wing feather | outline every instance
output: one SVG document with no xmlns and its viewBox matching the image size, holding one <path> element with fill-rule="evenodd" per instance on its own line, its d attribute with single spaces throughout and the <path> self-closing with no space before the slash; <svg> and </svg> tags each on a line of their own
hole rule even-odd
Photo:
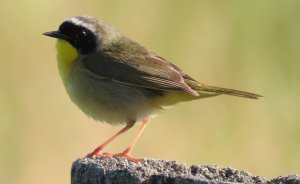
<svg viewBox="0 0 300 184">
<path fill-rule="evenodd" d="M 116 81 L 129 85 L 143 88 L 188 93 L 198 97 L 198 93 L 185 83 L 185 78 L 192 79 L 183 73 L 179 68 L 153 53 L 147 50 L 143 47 L 132 41 L 131 44 L 126 43 L 128 47 L 122 47 L 119 42 L 116 47 L 112 46 L 104 51 L 93 53 L 95 54 L 90 54 L 83 58 L 83 62 L 87 70 L 93 73 L 93 76 L 98 76 L 102 78 L 110 79 Z M 127 48 L 127 50 L 121 49 L 123 48 Z"/>
</svg>

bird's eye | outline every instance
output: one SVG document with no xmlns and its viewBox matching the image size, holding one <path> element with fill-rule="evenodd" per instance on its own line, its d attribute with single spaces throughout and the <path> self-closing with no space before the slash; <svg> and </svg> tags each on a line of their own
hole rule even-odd
<svg viewBox="0 0 300 184">
<path fill-rule="evenodd" d="M 79 29 L 76 35 L 74 41 L 75 45 L 79 51 L 83 54 L 85 54 L 91 51 L 95 48 L 96 48 L 96 38 L 93 32 L 90 31 L 82 27 L 80 31 Z"/>
<path fill-rule="evenodd" d="M 78 51 L 82 54 L 86 54 L 93 51 L 97 46 L 97 41 L 95 33 L 87 28 L 84 27 L 70 22 L 65 22 L 60 26 L 59 31 L 67 37 L 68 37 L 67 41 L 71 43 L 74 47 L 76 47 Z"/>
<path fill-rule="evenodd" d="M 75 36 L 75 41 L 77 42 L 82 40 L 86 38 L 87 34 L 86 31 L 85 31 L 81 30 L 83 31 L 78 31 L 77 35 L 76 33 Z"/>
<path fill-rule="evenodd" d="M 82 31 L 82 34 L 83 36 L 87 36 L 87 33 L 84 31 Z"/>
<path fill-rule="evenodd" d="M 82 40 L 86 38 L 87 36 L 87 32 L 83 30 L 81 31 L 80 31 L 75 35 L 75 39 L 77 39 L 77 41 L 80 40 Z"/>
</svg>

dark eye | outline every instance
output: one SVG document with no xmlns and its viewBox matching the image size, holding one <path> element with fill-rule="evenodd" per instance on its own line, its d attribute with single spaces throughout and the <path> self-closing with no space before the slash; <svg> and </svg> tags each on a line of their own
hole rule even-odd
<svg viewBox="0 0 300 184">
<path fill-rule="evenodd" d="M 82 40 L 86 38 L 87 36 L 87 35 L 86 31 L 82 30 L 82 31 L 77 34 L 76 33 L 75 39 L 80 40 Z"/>
<path fill-rule="evenodd" d="M 81 54 L 86 54 L 93 51 L 97 46 L 97 40 L 95 34 L 90 30 L 84 27 L 74 24 L 70 22 L 65 22 L 60 26 L 59 31 L 70 39 L 66 40 L 73 45 Z"/>
<path fill-rule="evenodd" d="M 82 33 L 83 36 L 87 36 L 87 34 L 84 30 Z"/>
<path fill-rule="evenodd" d="M 74 46 L 83 54 L 85 54 L 91 51 L 96 48 L 96 38 L 93 32 L 90 31 L 85 29 L 86 28 L 81 28 L 78 30 L 78 34 L 76 34 L 76 37 L 74 41 L 75 45 Z"/>
</svg>

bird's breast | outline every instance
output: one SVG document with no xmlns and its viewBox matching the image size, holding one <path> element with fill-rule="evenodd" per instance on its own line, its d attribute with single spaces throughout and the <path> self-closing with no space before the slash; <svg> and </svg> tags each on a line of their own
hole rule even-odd
<svg viewBox="0 0 300 184">
<path fill-rule="evenodd" d="M 58 39 L 56 44 L 57 56 L 57 60 L 58 64 L 59 72 L 64 82 L 65 83 L 69 76 L 71 71 L 74 66 L 75 62 L 79 57 L 79 54 L 75 47 L 74 48 L 71 44 L 64 40 L 60 39 Z"/>
<path fill-rule="evenodd" d="M 100 79 L 90 75 L 84 67 L 82 60 L 78 59 L 74 64 L 67 78 L 66 82 L 64 82 L 67 92 L 74 103 L 84 112 L 89 116 L 96 120 L 106 122 L 112 124 L 117 124 L 126 123 L 129 121 L 140 121 L 145 118 L 151 116 L 161 109 L 161 107 L 153 102 L 153 96 L 149 95 L 149 91 L 136 87 L 131 86 L 109 79 Z"/>
</svg>

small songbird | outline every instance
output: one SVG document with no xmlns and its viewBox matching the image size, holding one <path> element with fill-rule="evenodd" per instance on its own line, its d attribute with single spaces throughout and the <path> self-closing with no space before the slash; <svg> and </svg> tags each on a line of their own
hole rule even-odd
<svg viewBox="0 0 300 184">
<path fill-rule="evenodd" d="M 116 156 L 125 157 L 135 162 L 140 160 L 133 157 L 130 154 L 137 140 L 148 123 L 150 118 L 166 107 L 180 102 L 193 100 L 225 94 L 253 99 L 257 99 L 262 96 L 256 94 L 243 91 L 206 85 L 197 81 L 185 73 L 178 67 L 134 41 L 123 35 L 112 26 L 95 17 L 89 16 L 75 16 L 65 20 L 60 26 L 58 30 L 44 33 L 44 35 L 57 38 L 56 48 L 59 72 L 67 92 L 74 103 L 85 113 L 89 116 L 98 121 L 106 122 L 113 125 L 120 124 L 125 124 L 126 126 L 88 155 L 92 157 L 99 156 Z M 132 127 L 138 122 L 142 123 L 131 143 L 123 152 L 116 154 L 104 154 L 102 151 L 107 145 L 120 135 Z"/>
</svg>

